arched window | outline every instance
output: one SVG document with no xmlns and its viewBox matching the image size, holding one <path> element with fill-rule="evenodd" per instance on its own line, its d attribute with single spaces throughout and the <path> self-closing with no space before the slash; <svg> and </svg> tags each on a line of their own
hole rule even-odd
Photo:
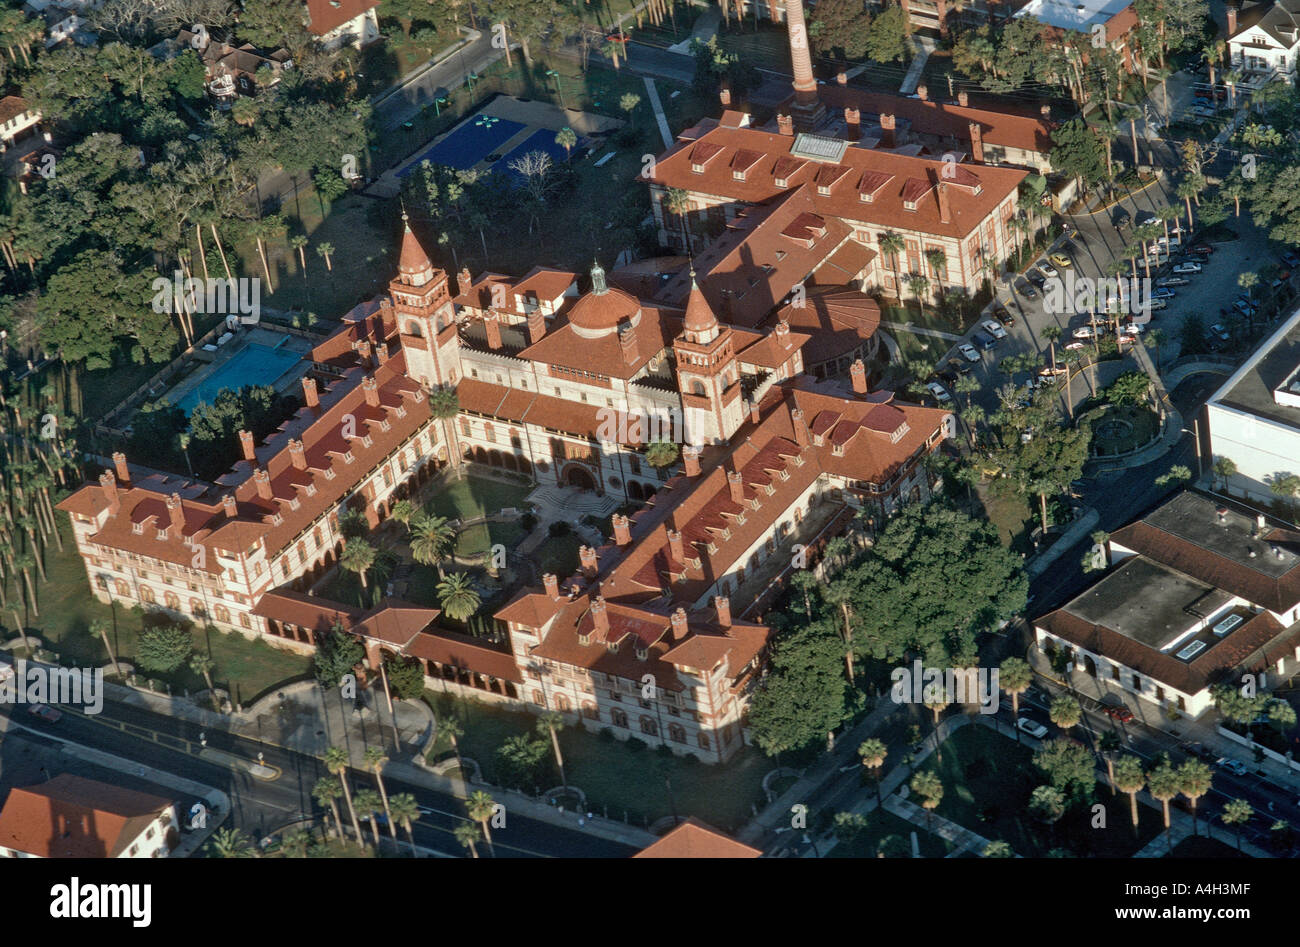
<svg viewBox="0 0 1300 947">
<path fill-rule="evenodd" d="M 706 390 L 704 384 L 699 380 L 692 381 L 692 393 L 696 395 L 702 396 L 706 395 Z"/>
<path fill-rule="evenodd" d="M 582 713 L 585 718 L 593 720 L 600 720 L 599 710 L 594 702 L 585 700 L 582 704 Z"/>
<path fill-rule="evenodd" d="M 653 718 L 644 715 L 640 717 L 639 723 L 641 732 L 653 736 L 657 736 L 658 732 L 656 723 Z"/>
<path fill-rule="evenodd" d="M 628 718 L 626 712 L 618 708 L 611 708 L 610 714 L 612 723 L 617 726 L 624 728 L 628 728 Z"/>
<path fill-rule="evenodd" d="M 422 337 L 422 332 L 418 321 L 412 320 L 407 323 L 407 334 L 416 337 Z"/>
<path fill-rule="evenodd" d="M 140 596 L 141 600 L 152 605 L 156 603 L 156 596 L 152 588 L 146 585 L 142 585 L 140 588 Z"/>
<path fill-rule="evenodd" d="M 122 579 L 116 579 L 114 583 L 116 595 L 125 597 L 130 595 L 130 588 L 127 582 Z"/>
<path fill-rule="evenodd" d="M 555 698 L 555 706 L 558 711 L 566 713 L 571 710 L 571 705 L 569 699 L 563 694 L 557 694 Z"/>
<path fill-rule="evenodd" d="M 686 743 L 686 731 L 680 724 L 670 724 L 668 728 L 669 739 L 674 742 L 679 743 Z"/>
<path fill-rule="evenodd" d="M 175 592 L 167 591 L 164 597 L 166 607 L 173 610 L 180 610 L 180 601 L 179 597 Z"/>
<path fill-rule="evenodd" d="M 698 743 L 701 748 L 706 750 L 710 749 L 710 741 L 708 735 L 701 731 L 698 736 Z"/>
<path fill-rule="evenodd" d="M 228 609 L 226 606 L 218 604 L 214 609 L 215 617 L 218 622 L 226 623 L 230 623 L 230 614 Z"/>
<path fill-rule="evenodd" d="M 199 617 L 205 615 L 206 610 L 200 599 L 191 597 L 189 604 L 189 610 L 192 615 Z"/>
<path fill-rule="evenodd" d="M 547 707 L 544 695 L 540 689 L 533 689 L 532 694 L 532 701 L 537 705 L 543 707 Z"/>
</svg>

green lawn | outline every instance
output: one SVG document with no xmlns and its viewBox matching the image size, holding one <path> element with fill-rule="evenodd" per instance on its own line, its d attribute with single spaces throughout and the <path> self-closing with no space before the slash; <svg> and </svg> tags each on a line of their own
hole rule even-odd
<svg viewBox="0 0 1300 947">
<path fill-rule="evenodd" d="M 866 827 L 850 840 L 840 841 L 828 852 L 827 857 L 836 858 L 877 858 L 881 842 L 889 836 L 897 836 L 905 840 L 910 850 L 912 832 L 916 833 L 920 855 L 925 858 L 944 858 L 949 850 L 949 844 L 918 826 L 887 811 L 877 808 L 866 815 Z"/>
<path fill-rule="evenodd" d="M 1039 524 L 1038 511 L 1034 509 L 1021 497 L 1009 494 L 994 493 L 987 484 L 977 487 L 977 494 L 987 517 L 997 528 L 1002 542 L 1012 550 L 1028 554 L 1032 551 L 1029 535 L 1033 528 Z"/>
<path fill-rule="evenodd" d="M 627 815 L 631 823 L 643 825 L 673 813 L 664 776 L 672 786 L 672 799 L 679 815 L 694 815 L 725 832 L 736 832 L 752 815 L 751 804 L 765 805 L 760 782 L 775 765 L 754 748 L 745 748 L 729 763 L 719 766 L 668 756 L 650 748 L 636 749 L 616 740 L 602 739 L 595 733 L 571 726 L 559 734 L 568 780 L 585 791 L 591 810 L 616 819 Z M 462 754 L 478 761 L 488 782 L 499 782 L 496 751 L 506 738 L 534 730 L 537 717 L 446 694 L 426 693 L 438 714 L 454 713 L 462 720 L 466 733 L 460 740 Z M 544 789 L 560 784 L 553 762 L 549 759 Z M 445 755 L 449 747 L 434 745 L 433 757 Z"/>
<path fill-rule="evenodd" d="M 573 533 L 560 536 L 549 536 L 532 555 L 537 561 L 542 574 L 552 573 L 562 580 L 573 574 L 577 570 L 579 563 L 579 549 L 583 544 L 582 538 Z"/>
<path fill-rule="evenodd" d="M 103 617 L 115 626 L 109 637 L 120 660 L 131 662 L 136 652 L 143 621 L 128 608 L 106 606 L 89 594 L 86 574 L 65 517 L 60 515 L 65 551 L 49 556 L 46 562 L 48 581 L 38 586 L 40 616 L 29 616 L 26 625 L 30 632 L 40 637 L 65 666 L 103 666 L 110 660 L 99 637 L 90 632 L 90 622 Z M 209 636 L 195 629 L 195 648 L 210 654 L 215 664 L 213 671 L 214 683 L 245 700 L 283 681 L 310 672 L 310 658 L 274 648 L 261 639 L 251 640 L 237 633 L 217 633 Z M 171 684 L 174 690 L 183 688 L 192 691 L 205 688 L 202 677 L 185 667 L 169 674 L 149 675 Z M 13 636 L 12 612 L 6 610 L 2 616 L 7 638 Z"/>
<path fill-rule="evenodd" d="M 457 556 L 469 558 L 486 554 L 494 544 L 502 544 L 509 554 L 528 532 L 516 521 L 510 522 L 488 522 L 476 524 L 465 528 L 458 534 L 455 551 Z"/>
<path fill-rule="evenodd" d="M 433 514 L 453 519 L 468 519 L 497 512 L 501 509 L 511 507 L 521 510 L 532 487 L 528 485 L 507 483 L 493 479 L 468 476 L 460 480 L 452 481 L 430 499 L 425 508 Z"/>
<path fill-rule="evenodd" d="M 1084 857 L 1130 857 L 1163 829 L 1159 811 L 1139 805 L 1139 828 L 1136 835 L 1129 818 L 1129 797 L 1112 798 L 1103 778 L 1095 789 L 1095 802 L 1104 804 L 1109 817 L 1105 828 L 1092 828 L 1090 807 L 1075 806 L 1054 827 L 1045 826 L 1028 814 L 1028 801 L 1033 789 L 1045 781 L 1033 765 L 1030 749 L 985 727 L 976 725 L 961 728 L 942 744 L 940 759 L 929 758 L 922 769 L 939 771 L 945 791 L 936 813 L 991 840 L 1003 840 L 1024 857 L 1045 857 L 1052 848 L 1064 848 Z"/>
</svg>

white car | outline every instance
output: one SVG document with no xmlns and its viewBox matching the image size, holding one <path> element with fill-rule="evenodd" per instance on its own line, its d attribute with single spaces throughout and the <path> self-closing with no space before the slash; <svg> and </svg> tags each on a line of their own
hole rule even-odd
<svg viewBox="0 0 1300 947">
<path fill-rule="evenodd" d="M 926 384 L 927 389 L 931 392 L 940 403 L 944 403 L 950 401 L 951 397 L 945 388 L 937 382 L 931 381 Z"/>
<path fill-rule="evenodd" d="M 1039 376 L 1045 380 L 1068 374 L 1068 370 L 1065 366 L 1059 365 L 1054 367 L 1049 365 L 1040 369 Z"/>
<path fill-rule="evenodd" d="M 981 358 L 979 353 L 974 346 L 969 343 L 964 343 L 958 346 L 958 350 L 969 362 L 979 362 Z"/>
<path fill-rule="evenodd" d="M 1168 299 L 1159 298 L 1157 299 L 1151 299 L 1148 305 L 1153 310 L 1162 310 L 1168 307 Z"/>
<path fill-rule="evenodd" d="M 980 324 L 982 328 L 996 339 L 1004 339 L 1007 335 L 1007 331 L 1001 324 L 994 320 L 989 319 L 984 321 Z"/>
<path fill-rule="evenodd" d="M 1082 341 L 1074 341 L 1067 344 L 1063 347 L 1067 350 L 1080 350 L 1086 347 Z"/>
<path fill-rule="evenodd" d="M 1155 215 L 1149 212 L 1143 212 L 1138 215 L 1136 222 L 1137 226 L 1143 226 L 1157 221 Z"/>
<path fill-rule="evenodd" d="M 1132 323 L 1122 327 L 1121 334 L 1134 336 L 1142 334 L 1145 330 L 1145 325 L 1141 323 Z"/>
<path fill-rule="evenodd" d="M 1072 337 L 1078 340 L 1090 340 L 1094 338 L 1096 333 L 1091 326 L 1083 326 L 1073 330 Z"/>
<path fill-rule="evenodd" d="M 1051 263 L 1044 259 L 1037 264 L 1037 268 L 1047 277 L 1055 277 L 1059 275 L 1057 270 Z"/>
<path fill-rule="evenodd" d="M 1209 328 L 1209 333 L 1217 338 L 1221 341 L 1226 342 L 1230 341 L 1230 335 L 1222 325 L 1216 323 Z"/>
<path fill-rule="evenodd" d="M 1041 739 L 1049 733 L 1048 729 L 1040 723 L 1029 718 L 1022 717 L 1017 720 L 1017 728 L 1034 738 Z"/>
<path fill-rule="evenodd" d="M 1191 261 L 1177 264 L 1173 268 L 1172 272 L 1176 274 L 1189 274 L 1200 273 L 1202 270 L 1202 264 Z"/>
</svg>

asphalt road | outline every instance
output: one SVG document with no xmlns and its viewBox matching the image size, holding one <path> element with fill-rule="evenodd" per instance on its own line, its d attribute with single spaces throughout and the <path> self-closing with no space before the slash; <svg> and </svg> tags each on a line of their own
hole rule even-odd
<svg viewBox="0 0 1300 947">
<path fill-rule="evenodd" d="M 136 762 L 218 788 L 231 797 L 232 824 L 257 839 L 315 812 L 311 789 L 319 778 L 329 775 L 321 762 L 314 757 L 214 730 L 206 731 L 206 746 L 254 763 L 262 752 L 264 764 L 280 770 L 280 776 L 268 781 L 199 758 L 199 725 L 107 700 L 98 720 L 67 711 L 57 725 L 24 719 L 23 724 Z M 629 857 L 636 849 L 508 812 L 505 827 L 492 831 L 498 857 Z M 465 857 L 467 853 L 452 834 L 457 824 L 467 821 L 462 800 L 450 795 L 386 776 L 385 785 L 388 793 L 411 792 L 421 807 L 421 817 L 414 827 L 417 845 L 449 856 Z M 349 775 L 353 789 L 374 788 L 373 776 L 354 770 Z M 131 727 L 127 733 L 110 725 L 109 721 Z M 3 784 L 15 785 L 6 769 Z M 488 856 L 487 845 L 479 845 L 480 855 Z"/>
</svg>

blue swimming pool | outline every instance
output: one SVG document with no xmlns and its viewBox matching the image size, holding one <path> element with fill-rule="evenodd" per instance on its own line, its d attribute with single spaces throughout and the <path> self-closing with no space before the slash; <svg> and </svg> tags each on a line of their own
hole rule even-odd
<svg viewBox="0 0 1300 947">
<path fill-rule="evenodd" d="M 281 348 L 268 346 L 257 343 L 249 343 L 205 379 L 178 403 L 187 416 L 199 402 L 212 403 L 221 390 L 237 390 L 246 386 L 272 384 L 301 359 L 299 355 Z"/>
<path fill-rule="evenodd" d="M 427 151 L 398 174 L 399 178 L 407 176 L 425 160 L 460 170 L 465 170 L 473 167 L 524 128 L 524 124 L 504 119 L 479 124 L 479 116 L 468 120 Z"/>
<path fill-rule="evenodd" d="M 556 131 L 543 129 L 535 132 L 493 166 L 495 170 L 504 171 L 516 182 L 521 181 L 524 177 L 510 167 L 511 162 L 530 152 L 539 151 L 546 153 L 558 164 L 566 159 L 565 149 L 556 142 Z"/>
</svg>

